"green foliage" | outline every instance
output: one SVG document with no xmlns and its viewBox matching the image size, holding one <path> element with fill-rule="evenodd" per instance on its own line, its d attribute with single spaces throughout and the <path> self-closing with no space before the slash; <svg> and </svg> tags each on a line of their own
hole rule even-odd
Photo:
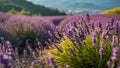
<svg viewBox="0 0 120 68">
<path fill-rule="evenodd" d="M 30 12 L 25 10 L 26 9 L 22 9 L 21 11 L 16 14 L 25 15 L 30 15 Z"/>
<path fill-rule="evenodd" d="M 14 36 L 24 39 L 26 39 L 35 40 L 36 38 L 35 31 L 34 33 L 35 29 L 34 31 L 35 27 L 33 24 L 31 28 L 31 26 L 27 26 L 21 23 L 19 26 L 14 26 L 13 28 L 9 28 Z"/>
<path fill-rule="evenodd" d="M 108 10 L 101 12 L 103 14 L 120 14 L 120 7 L 116 8 L 115 8 Z"/>
<path fill-rule="evenodd" d="M 8 14 L 17 14 L 17 11 L 14 9 L 12 9 L 8 11 Z"/>
<path fill-rule="evenodd" d="M 110 58 L 110 57 L 112 50 L 111 44 L 109 40 L 106 40 L 104 44 L 104 51 L 105 49 L 104 54 L 105 55 L 101 56 L 99 55 L 100 43 L 102 40 L 101 36 L 100 38 L 97 38 L 97 45 L 95 46 L 93 46 L 92 41 L 91 36 L 87 36 L 87 39 L 81 42 L 82 44 L 82 49 L 80 49 L 78 48 L 80 47 L 73 45 L 78 43 L 74 43 L 68 39 L 68 38 L 59 44 L 60 47 L 63 51 L 63 53 L 62 53 L 57 50 L 56 49 L 51 52 L 55 58 L 58 63 L 61 64 L 65 65 L 69 65 L 73 68 L 99 68 L 97 67 L 102 68 L 107 68 L 107 64 L 106 63 Z M 77 56 L 73 56 L 69 50 L 68 49 L 69 47 L 73 49 L 75 51 L 76 55 Z"/>
<path fill-rule="evenodd" d="M 19 38 L 21 42 L 21 43 L 18 44 L 20 46 L 19 49 L 19 54 L 22 54 L 24 49 L 26 45 L 26 40 L 28 40 L 32 41 L 32 42 L 36 40 L 37 36 L 35 32 L 35 30 L 36 32 L 35 27 L 33 23 L 32 27 L 28 25 L 29 26 L 27 26 L 22 23 L 20 23 L 20 24 L 16 26 L 16 25 L 13 27 L 8 27 L 10 32 L 11 32 L 11 34 L 17 38 Z M 17 41 L 16 45 L 17 43 L 18 43 Z M 33 43 L 32 45 L 34 45 Z"/>
<path fill-rule="evenodd" d="M 36 5 L 32 3 L 25 0 L 0 0 L 0 11 L 7 12 L 13 8 L 14 9 L 18 11 L 19 12 L 23 10 L 21 9 L 27 10 L 28 11 L 27 14 L 31 15 L 36 14 L 40 14 L 44 16 L 55 15 L 67 15 L 63 12 L 61 12 L 55 9 L 48 8 L 44 6 L 40 5 Z M 30 13 L 29 14 L 29 12 L 30 12 Z M 25 14 L 26 14 L 26 13 L 25 13 Z"/>
<path fill-rule="evenodd" d="M 16 11 L 16 10 L 12 8 L 12 9 L 7 12 L 7 13 L 12 14 L 16 14 L 25 15 L 29 15 L 32 14 L 28 11 L 24 9 L 23 9 L 20 11 Z"/>
</svg>

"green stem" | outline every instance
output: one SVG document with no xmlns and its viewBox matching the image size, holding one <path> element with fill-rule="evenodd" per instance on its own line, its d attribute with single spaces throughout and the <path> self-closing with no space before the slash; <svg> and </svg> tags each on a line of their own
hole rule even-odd
<svg viewBox="0 0 120 68">
<path fill-rule="evenodd" d="M 115 62 L 113 62 L 111 68 L 114 68 L 115 64 Z"/>
<path fill-rule="evenodd" d="M 103 68 L 101 67 L 102 65 L 102 56 L 100 56 L 100 58 L 98 68 Z"/>
</svg>

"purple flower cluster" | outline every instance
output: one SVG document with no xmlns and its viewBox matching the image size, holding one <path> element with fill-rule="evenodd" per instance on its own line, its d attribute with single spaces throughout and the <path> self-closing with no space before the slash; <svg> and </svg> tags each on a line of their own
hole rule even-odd
<svg viewBox="0 0 120 68">
<path fill-rule="evenodd" d="M 12 46 L 10 42 L 9 41 L 5 41 L 3 37 L 1 37 L 2 44 L 1 42 L 0 45 L 0 66 L 3 68 L 12 68 L 13 64 L 12 66 L 12 62 L 15 62 L 16 60 L 16 56 Z"/>
<path fill-rule="evenodd" d="M 12 65 L 7 55 L 6 55 L 2 53 L 0 53 L 0 67 L 5 68 L 12 68 Z"/>
<path fill-rule="evenodd" d="M 55 61 L 54 57 L 50 57 L 49 60 L 52 65 L 52 68 L 58 68 Z"/>
<path fill-rule="evenodd" d="M 5 41 L 3 37 L 1 37 L 0 43 L 1 41 L 0 46 L 0 68 L 25 68 L 31 65 L 32 67 L 31 63 L 35 60 L 37 63 L 37 64 L 41 65 L 38 63 L 43 61 L 39 61 L 38 57 L 42 57 L 40 53 L 39 54 L 40 50 L 37 49 L 33 50 L 27 41 L 26 46 L 26 47 L 23 52 L 23 55 L 19 54 L 19 52 L 18 48 L 14 48 L 13 44 L 12 46 L 11 43 L 9 41 Z"/>
<path fill-rule="evenodd" d="M 102 40 L 99 51 L 100 56 L 102 56 L 104 53 L 104 42 Z"/>
<path fill-rule="evenodd" d="M 118 58 L 119 52 L 119 48 L 116 46 L 112 48 L 112 53 L 110 59 L 107 63 L 108 67 L 111 67 L 109 68 L 114 67 L 114 65 Z"/>
<path fill-rule="evenodd" d="M 68 49 L 73 56 L 77 56 L 76 55 L 75 51 L 71 48 L 68 48 Z"/>
<path fill-rule="evenodd" d="M 112 52 L 111 59 L 112 61 L 116 61 L 117 60 L 118 52 L 119 54 L 119 49 L 116 45 L 116 47 L 113 47 Z"/>
<path fill-rule="evenodd" d="M 73 43 L 74 47 L 76 47 L 80 49 L 82 52 L 82 48 L 84 51 L 83 47 L 84 49 L 83 45 L 88 43 L 83 43 L 85 39 L 86 40 L 89 35 L 92 35 L 92 45 L 97 47 L 95 47 L 96 53 L 97 51 L 102 58 L 100 59 L 100 63 L 106 63 L 107 59 L 103 60 L 105 58 L 110 58 L 110 61 L 108 63 L 109 65 L 114 63 L 111 63 L 116 60 L 117 60 L 117 59 L 119 48 L 115 45 L 118 44 L 120 41 L 118 38 L 119 38 L 120 32 L 119 28 L 120 28 L 119 22 L 118 22 L 114 19 L 118 19 L 116 15 L 112 15 L 116 18 L 112 18 L 109 22 L 108 21 L 112 16 L 106 15 L 99 15 L 99 17 L 96 16 L 98 15 L 94 15 L 94 14 L 90 16 L 91 15 L 87 14 L 86 17 L 82 15 L 77 17 L 73 17 L 75 18 L 74 20 L 70 20 L 69 18 L 69 20 L 73 22 L 66 24 L 66 26 L 64 26 L 64 27 L 61 31 L 61 35 L 62 35 L 60 40 L 58 40 L 58 35 L 55 35 L 55 32 L 49 32 L 49 35 L 52 36 L 49 40 L 50 40 L 50 44 L 51 42 L 59 51 L 62 50 L 62 53 L 60 54 L 64 53 L 64 50 L 61 49 L 58 44 L 59 44 L 67 38 Z M 106 56 L 106 52 L 108 52 L 105 45 L 110 45 L 106 43 L 110 43 L 109 42 L 111 43 L 112 42 L 112 53 L 111 57 L 104 57 Z M 73 56 L 77 57 L 77 53 L 75 52 L 74 48 L 69 47 L 69 44 L 68 46 L 68 50 L 72 55 Z M 114 36 L 115 34 L 117 38 L 117 42 L 116 43 L 116 39 L 114 39 L 112 40 L 112 36 Z M 59 32 L 60 31 L 56 32 L 58 34 Z M 109 52 L 108 55 L 110 56 Z M 106 18 L 108 17 L 109 19 Z M 107 22 L 108 22 L 108 23 L 104 23 Z M 83 18 L 85 17 L 85 19 Z M 53 40 L 54 38 L 54 42 Z M 101 45 L 98 45 L 99 44 Z M 97 48 L 99 49 L 96 49 Z"/>
<path fill-rule="evenodd" d="M 92 42 L 95 47 L 97 42 L 96 37 L 96 33 L 93 32 L 92 35 Z"/>
</svg>

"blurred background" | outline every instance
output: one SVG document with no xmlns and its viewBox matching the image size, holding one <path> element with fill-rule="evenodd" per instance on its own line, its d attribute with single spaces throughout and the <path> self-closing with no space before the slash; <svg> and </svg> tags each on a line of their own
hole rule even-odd
<svg viewBox="0 0 120 68">
<path fill-rule="evenodd" d="M 51 8 L 60 9 L 58 10 L 63 11 L 67 13 L 68 14 L 78 14 L 83 13 L 81 14 L 86 13 L 99 13 L 105 10 L 112 9 L 113 8 L 120 7 L 120 0 L 58 0 L 60 1 L 54 0 L 27 0 L 34 3 L 35 4 L 41 4 Z"/>
</svg>

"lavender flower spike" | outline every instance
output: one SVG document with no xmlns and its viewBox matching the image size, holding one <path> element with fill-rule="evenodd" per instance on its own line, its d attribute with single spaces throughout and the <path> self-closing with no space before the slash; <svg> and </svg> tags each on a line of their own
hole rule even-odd
<svg viewBox="0 0 120 68">
<path fill-rule="evenodd" d="M 99 51 L 100 56 L 102 56 L 104 53 L 104 42 L 102 40 Z"/>
<path fill-rule="evenodd" d="M 50 30 L 48 30 L 48 34 L 51 36 L 53 36 L 53 35 Z"/>
<path fill-rule="evenodd" d="M 102 34 L 103 41 L 106 40 L 106 33 L 105 30 Z"/>
<path fill-rule="evenodd" d="M 70 52 L 73 56 L 77 56 L 76 55 L 75 51 L 71 48 L 68 48 Z"/>
<path fill-rule="evenodd" d="M 89 14 L 86 14 L 87 21 L 88 20 L 90 20 L 90 18 Z"/>
<path fill-rule="evenodd" d="M 112 61 L 116 61 L 118 56 L 119 49 L 116 45 L 116 47 L 113 47 L 112 52 L 111 59 Z"/>
<path fill-rule="evenodd" d="M 116 45 L 115 40 L 115 36 L 113 36 L 112 41 L 112 43 L 111 43 L 114 48 Z"/>
<path fill-rule="evenodd" d="M 49 59 L 49 62 L 53 64 L 55 63 L 54 57 L 52 55 Z"/>
<path fill-rule="evenodd" d="M 94 46 L 95 46 L 97 42 L 96 39 L 96 33 L 92 33 L 92 42 Z"/>
<path fill-rule="evenodd" d="M 116 35 L 118 35 L 120 30 L 119 27 L 120 29 L 119 22 L 117 22 L 116 25 Z"/>
<path fill-rule="evenodd" d="M 101 32 L 102 30 L 102 24 L 103 23 L 99 22 L 98 26 L 100 29 Z"/>
<path fill-rule="evenodd" d="M 107 60 L 107 66 L 110 68 L 111 68 L 113 63 L 110 59 L 108 62 Z"/>
</svg>

